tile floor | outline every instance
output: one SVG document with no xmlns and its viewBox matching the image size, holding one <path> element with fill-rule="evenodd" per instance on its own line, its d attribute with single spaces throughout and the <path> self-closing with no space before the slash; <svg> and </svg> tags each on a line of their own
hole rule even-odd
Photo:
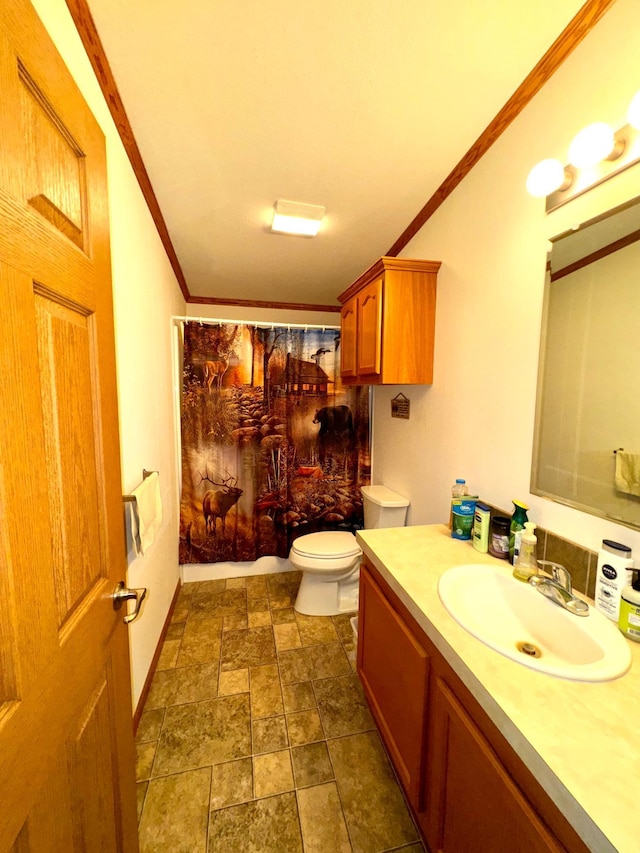
<svg viewBox="0 0 640 853">
<path fill-rule="evenodd" d="M 137 737 L 138 809 L 141 853 L 353 853 L 425 853 L 365 702 L 355 670 L 353 639 L 348 614 L 335 617 L 308 617 L 296 614 L 292 607 L 300 576 L 294 572 L 183 584 L 140 722 Z"/>
</svg>

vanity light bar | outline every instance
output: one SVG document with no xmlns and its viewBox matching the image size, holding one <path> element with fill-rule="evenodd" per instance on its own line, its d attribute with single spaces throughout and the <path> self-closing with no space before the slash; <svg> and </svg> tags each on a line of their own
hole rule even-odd
<svg viewBox="0 0 640 853">
<path fill-rule="evenodd" d="M 629 123 L 615 132 L 603 122 L 598 122 L 586 127 L 575 136 L 569 149 L 569 164 L 565 166 L 558 160 L 551 159 L 543 160 L 531 169 L 527 181 L 527 191 L 537 197 L 546 196 L 546 208 L 547 213 L 640 161 L 640 90 L 631 101 L 627 117 Z"/>
<path fill-rule="evenodd" d="M 602 159 L 594 166 L 580 169 L 570 164 L 565 167 L 565 175 L 570 175 L 572 179 L 570 184 L 566 189 L 561 187 L 547 195 L 545 210 L 548 213 L 569 201 L 626 169 L 640 161 L 640 131 L 629 124 L 614 133 L 616 147 L 623 146 L 619 155 L 614 159 Z"/>
</svg>

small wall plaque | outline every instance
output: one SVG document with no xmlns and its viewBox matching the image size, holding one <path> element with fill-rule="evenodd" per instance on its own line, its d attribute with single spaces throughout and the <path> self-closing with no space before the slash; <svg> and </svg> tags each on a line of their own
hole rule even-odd
<svg viewBox="0 0 640 853">
<path fill-rule="evenodd" d="M 402 393 L 400 393 L 391 400 L 391 413 L 392 417 L 406 419 L 410 419 L 410 400 Z"/>
</svg>

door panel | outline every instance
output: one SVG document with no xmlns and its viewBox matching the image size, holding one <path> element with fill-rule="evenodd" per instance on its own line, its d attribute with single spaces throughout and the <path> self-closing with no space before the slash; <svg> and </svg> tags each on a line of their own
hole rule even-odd
<svg viewBox="0 0 640 853">
<path fill-rule="evenodd" d="M 126 572 L 120 474 L 104 138 L 28 0 L 0 0 L 0 135 L 3 141 L 0 162 L 0 390 L 0 851 L 137 851 L 134 757 L 127 629 L 110 595 Z"/>
</svg>

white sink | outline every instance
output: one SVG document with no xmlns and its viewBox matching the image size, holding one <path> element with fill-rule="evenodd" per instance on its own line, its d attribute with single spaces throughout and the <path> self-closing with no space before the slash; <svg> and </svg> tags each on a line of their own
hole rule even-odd
<svg viewBox="0 0 640 853">
<path fill-rule="evenodd" d="M 530 585 L 515 579 L 507 570 L 483 564 L 465 564 L 450 569 L 441 576 L 438 587 L 439 596 L 448 612 L 467 631 L 488 646 L 519 663 L 544 673 L 573 680 L 594 682 L 611 680 L 624 674 L 630 667 L 631 655 L 628 643 L 612 621 L 590 606 L 588 616 L 582 617 L 570 613 L 543 596 Z"/>
</svg>

